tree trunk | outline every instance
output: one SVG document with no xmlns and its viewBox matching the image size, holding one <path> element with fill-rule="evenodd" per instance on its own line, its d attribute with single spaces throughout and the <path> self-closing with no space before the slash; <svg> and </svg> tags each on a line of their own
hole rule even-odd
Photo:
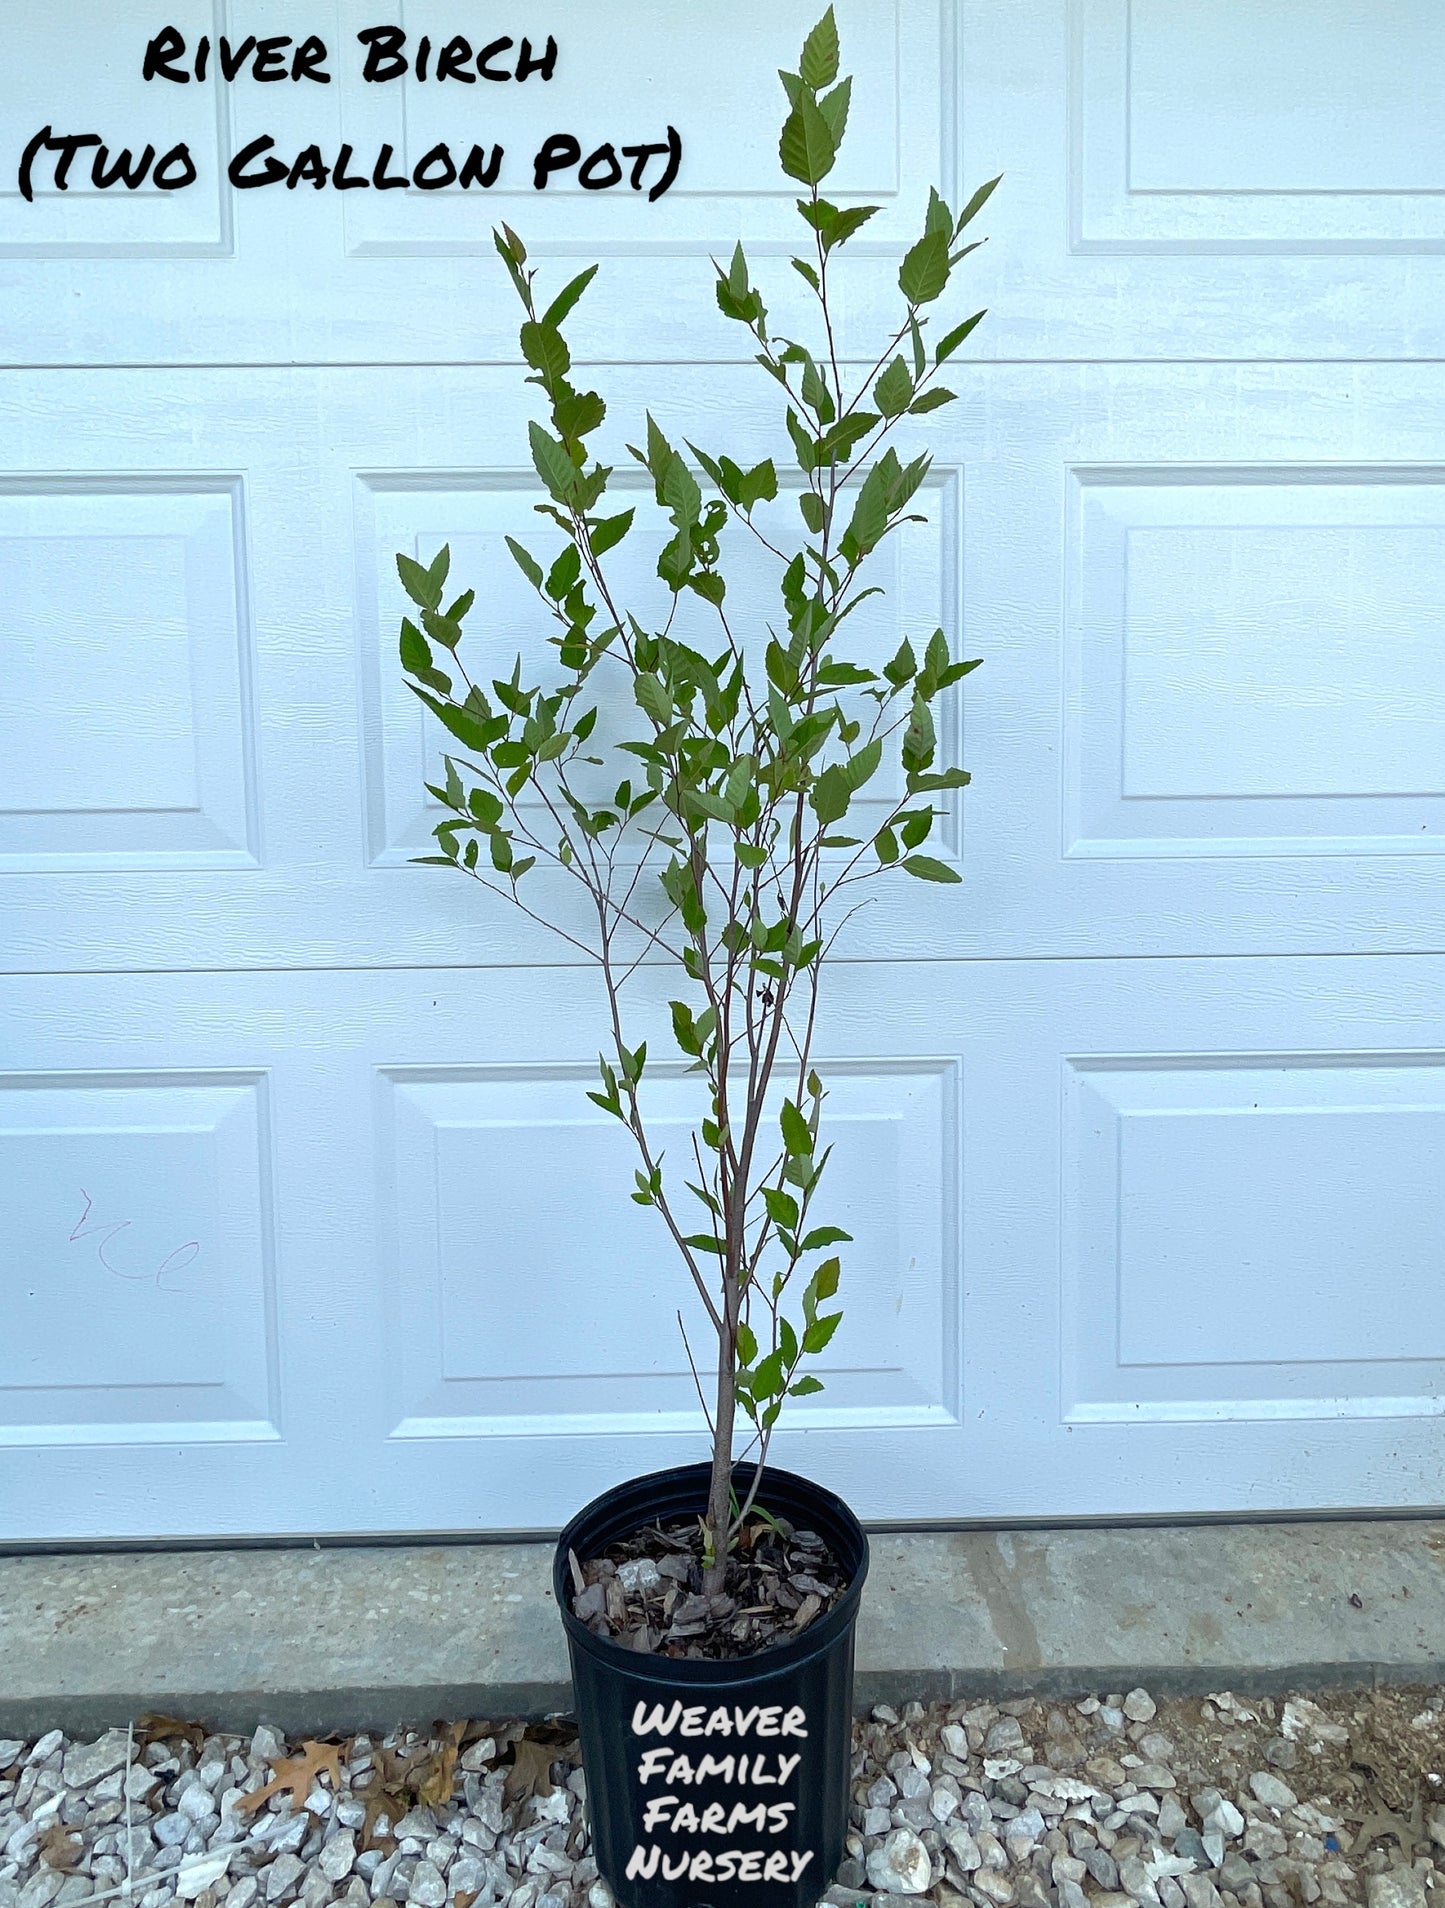
<svg viewBox="0 0 1445 1908">
<path fill-rule="evenodd" d="M 704 1574 L 703 1592 L 710 1596 L 722 1593 L 726 1568 L 731 1508 L 732 1451 L 735 1410 L 736 1325 L 725 1297 L 726 1338 L 720 1334 L 711 1477 L 706 1521 L 714 1561 Z"/>
</svg>

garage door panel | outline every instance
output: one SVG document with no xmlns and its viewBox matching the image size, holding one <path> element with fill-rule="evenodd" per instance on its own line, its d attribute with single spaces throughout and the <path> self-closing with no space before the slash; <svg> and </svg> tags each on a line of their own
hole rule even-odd
<svg viewBox="0 0 1445 1908">
<path fill-rule="evenodd" d="M 830 1388 L 779 1432 L 775 1457 L 845 1488 L 866 1517 L 1125 1515 L 1144 1506 L 1183 1512 L 1439 1503 L 1445 1496 L 1438 1418 L 1445 1368 L 1429 1270 L 1438 1262 L 1438 1225 L 1416 1169 L 1438 1152 L 1445 962 L 1328 960 L 927 963 L 836 972 L 819 1029 L 840 1151 L 824 1204 L 850 1228 Z M 594 1488 L 704 1448 L 673 1335 L 682 1277 L 646 1230 L 626 1231 L 628 1177 L 589 1137 L 590 1022 L 549 972 L 60 977 L 6 980 L 5 1011 L 17 1062 L 94 1059 L 108 1083 L 183 1054 L 195 1078 L 239 1069 L 267 1081 L 280 1399 L 269 1442 L 75 1440 L 50 1431 L 7 1452 L 6 1535 L 131 1534 L 554 1528 Z M 665 986 L 646 981 L 632 1025 L 667 1054 Z M 105 1195 L 136 1220 L 150 1216 L 129 1159 Z M 53 1217 L 64 1254 L 81 1207 L 58 1201 Z M 255 1211 L 254 1176 L 233 1209 Z"/>
<path fill-rule="evenodd" d="M 21 687 L 0 715 L 0 870 L 53 872 L 254 866 L 258 831 L 251 629 L 246 599 L 240 481 L 222 478 L 172 479 L 74 474 L 0 480 L 0 588 L 6 604 L 6 644 Z"/>
<path fill-rule="evenodd" d="M 7 1325 L 0 1362 L 0 1442 L 36 1447 L 99 1443 L 250 1441 L 279 1437 L 273 1223 L 268 1175 L 265 1076 L 158 1074 L 0 1075 L 0 1221 L 10 1262 L 23 1276 L 6 1300 Z"/>
<path fill-rule="evenodd" d="M 629 1136 L 585 1100 L 596 1070 L 564 1066 L 381 1073 L 381 1231 L 392 1237 L 385 1287 L 400 1295 L 392 1336 L 401 1356 L 401 1410 L 392 1437 L 479 1437 L 525 1433 L 599 1438 L 651 1429 L 694 1430 L 699 1408 L 687 1348 L 706 1372 L 712 1329 L 656 1217 L 625 1198 L 637 1157 Z M 957 1422 L 957 1069 L 953 1062 L 899 1059 L 827 1065 L 835 1154 L 820 1196 L 829 1221 L 851 1233 L 855 1299 L 819 1368 L 828 1390 L 793 1411 L 798 1427 L 895 1428 Z M 676 1161 L 687 1157 L 690 1126 L 705 1108 L 682 1063 L 662 1060 L 643 1096 L 657 1147 Z"/>
<path fill-rule="evenodd" d="M 1445 1132 L 1440 1055 L 1261 1054 L 1187 1059 L 1070 1061 L 1066 1078 L 1065 1342 L 1064 1413 L 1069 1422 L 1434 1415 L 1445 1389 L 1445 1312 L 1437 1273 L 1445 1240 L 1433 1190 Z"/>
<path fill-rule="evenodd" d="M 1438 470 L 1291 468 L 1200 469 L 1135 467 L 1073 471 L 1070 571 L 1079 581 L 1067 637 L 1075 682 L 1066 734 L 1076 810 L 1067 829 L 1070 856 L 1433 853 L 1445 845 L 1445 688 L 1436 635 L 1445 576 L 1445 485 Z"/>
<path fill-rule="evenodd" d="M 1445 223 L 1438 98 L 1431 87 L 1439 25 L 1431 10 L 1405 2 L 1366 17 L 1340 0 L 1306 0 L 1260 12 L 1234 0 L 1024 0 L 1007 7 L 961 0 L 961 171 L 969 180 L 1007 171 L 990 209 L 990 245 L 976 256 L 975 282 L 991 313 L 985 350 L 1001 358 L 1372 359 L 1438 354 Z"/>
<path fill-rule="evenodd" d="M 1323 394 L 1308 368 L 980 367 L 962 379 L 963 402 L 913 441 L 939 458 L 922 525 L 895 554 L 894 589 L 865 638 L 880 651 L 942 622 L 964 653 L 986 658 L 945 723 L 945 742 L 975 777 L 942 828 L 965 885 L 925 894 L 885 883 L 847 945 L 851 956 L 1323 952 L 1441 945 L 1440 797 L 1430 772 L 1441 725 L 1434 601 L 1440 557 L 1440 468 L 1425 457 L 1438 374 L 1422 366 L 1352 372 L 1348 392 Z M 512 372 L 453 373 L 448 407 L 436 415 L 426 374 L 191 375 L 177 405 L 147 373 L 88 374 L 39 413 L 33 384 L 13 380 L 10 487 L 27 528 L 78 535 L 76 511 L 114 510 L 121 528 L 150 530 L 194 512 L 185 600 L 191 651 L 241 667 L 249 617 L 255 685 L 194 693 L 204 773 L 243 777 L 254 758 L 259 822 L 238 851 L 207 842 L 189 857 L 258 852 L 259 868 L 128 870 L 112 845 L 64 818 L 43 824 L 102 868 L 67 885 L 62 921 L 48 874 L 6 875 L 5 956 L 11 967 L 554 960 L 560 947 L 504 906 L 444 872 L 398 865 L 427 848 L 426 731 L 393 658 L 401 604 L 393 551 L 456 539 L 459 570 L 516 589 L 495 548 L 502 531 L 532 523 L 530 481 L 512 462 L 527 412 Z M 760 456 L 770 443 L 765 402 L 745 372 L 714 367 L 668 408 L 668 428 Z M 148 680 L 104 649 L 71 734 L 136 704 Z M 503 595 L 484 638 L 499 659 L 547 640 L 531 604 Z M 648 399 L 642 372 L 607 375 L 617 449 Z M 34 718 L 8 773 L 55 761 L 66 728 Z M 57 586 L 44 566 L 28 573 L 39 632 Z M 140 709 L 138 729 L 176 723 L 173 701 Z M 201 823 L 166 814 L 143 824 L 168 839 Z M 116 502 L 104 494 L 126 445 L 129 468 Z M 646 571 L 646 526 L 622 550 Z M 165 758 L 148 751 L 133 774 L 154 777 Z M 244 495 L 244 532 L 227 496 Z"/>
</svg>

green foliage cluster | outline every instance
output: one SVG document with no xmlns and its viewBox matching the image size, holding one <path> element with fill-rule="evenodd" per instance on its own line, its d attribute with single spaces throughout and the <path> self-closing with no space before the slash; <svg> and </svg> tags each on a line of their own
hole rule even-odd
<svg viewBox="0 0 1445 1908">
<path fill-rule="evenodd" d="M 776 387 L 797 481 L 767 459 L 747 467 L 692 443 L 677 447 L 652 415 L 632 456 L 646 472 L 665 527 L 656 565 L 671 611 L 645 622 L 614 593 L 609 554 L 638 528 L 635 510 L 608 499 L 614 472 L 588 444 L 607 418 L 603 398 L 577 380 L 564 325 L 598 268 L 588 267 L 543 306 L 522 239 L 504 225 L 494 241 L 524 312 L 519 345 L 547 414 L 529 427 L 531 459 L 549 499 L 536 507 L 562 534 L 560 549 L 544 558 L 508 537 L 512 557 L 554 623 L 560 681 L 529 686 L 519 657 L 509 675 L 475 680 L 459 654 L 474 591 L 447 600 L 449 550 L 426 566 L 399 555 L 400 578 L 417 611 L 401 625 L 401 660 L 412 687 L 457 745 L 431 794 L 447 809 L 431 860 L 460 868 L 562 933 L 557 909 L 529 877 L 549 865 L 580 885 L 597 935 L 580 945 L 599 964 L 612 1024 L 593 1101 L 630 1131 L 640 1157 L 633 1199 L 659 1212 L 717 1333 L 713 1487 L 708 1523 L 714 1569 L 748 1505 L 728 1510 L 736 1412 L 750 1421 L 761 1464 L 784 1401 L 823 1388 L 804 1362 L 825 1350 L 838 1325 L 841 1228 L 815 1222 L 811 1208 L 829 1155 L 819 1138 L 825 1089 L 811 1060 L 820 976 L 861 884 L 896 872 L 931 883 L 956 883 L 956 870 L 924 849 L 942 812 L 936 799 L 968 783 L 965 771 L 938 761 L 937 701 L 978 663 L 954 658 L 942 628 L 873 669 L 845 653 L 848 620 L 877 589 L 862 580 L 870 556 L 906 522 L 931 464 L 926 452 L 903 459 L 888 439 L 900 424 L 954 401 L 938 376 L 984 315 L 974 312 L 929 345 L 931 311 L 976 243 L 962 236 L 998 182 L 984 184 L 957 214 L 932 190 L 921 233 L 898 268 L 902 319 L 861 379 L 839 346 L 828 273 L 837 254 L 880 210 L 822 196 L 846 133 L 851 99 L 831 7 L 805 40 L 797 73 L 781 74 L 788 105 L 778 150 L 810 242 L 790 263 L 812 292 L 820 322 L 817 346 L 775 333 L 741 244 L 715 278 L 719 312 L 750 332 L 757 364 Z M 649 1053 L 625 1035 L 622 994 L 641 961 L 674 962 L 686 997 L 671 1001 L 672 1039 L 706 1085 L 709 1106 L 680 1177 L 653 1146 L 642 1089 Z M 739 627 L 730 608 L 726 557 L 738 538 L 755 542 L 775 567 L 780 615 L 768 628 Z M 634 733 L 595 754 L 594 671 L 620 669 L 638 718 Z M 677 633 L 678 605 L 690 596 L 706 604 L 716 638 L 702 647 Z M 587 773 L 619 775 L 610 799 L 587 794 Z M 880 800 L 874 791 L 895 760 L 904 793 Z M 799 543 L 785 529 L 792 508 L 802 517 Z"/>
</svg>

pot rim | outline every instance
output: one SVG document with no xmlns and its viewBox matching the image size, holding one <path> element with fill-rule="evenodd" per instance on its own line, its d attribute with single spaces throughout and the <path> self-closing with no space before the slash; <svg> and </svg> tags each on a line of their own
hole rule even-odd
<svg viewBox="0 0 1445 1908">
<path fill-rule="evenodd" d="M 614 1639 L 596 1636 L 571 1610 L 568 1550 L 575 1547 L 575 1534 L 588 1522 L 605 1520 L 610 1501 L 652 1485 L 659 1496 L 680 1493 L 695 1497 L 698 1510 L 705 1504 L 711 1465 L 701 1462 L 630 1477 L 596 1496 L 569 1521 L 556 1542 L 553 1566 L 553 1594 L 571 1647 L 579 1649 L 633 1678 L 671 1684 L 724 1687 L 790 1672 L 834 1647 L 854 1625 L 870 1563 L 869 1540 L 846 1501 L 812 1480 L 769 1464 L 764 1478 L 785 1486 L 787 1496 L 802 1496 L 821 1527 L 831 1525 L 830 1542 L 840 1539 L 858 1558 L 849 1585 L 833 1608 L 798 1637 L 737 1658 L 670 1658 L 633 1651 Z M 632 1530 L 651 1519 L 645 1509 L 638 1517 L 629 1512 L 619 1520 Z M 750 1477 L 755 1467 L 746 1461 L 735 1466 L 735 1475 Z"/>
</svg>

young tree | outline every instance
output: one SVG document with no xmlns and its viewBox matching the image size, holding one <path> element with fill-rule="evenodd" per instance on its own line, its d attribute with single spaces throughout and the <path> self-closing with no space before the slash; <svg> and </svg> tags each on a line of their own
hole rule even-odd
<svg viewBox="0 0 1445 1908">
<path fill-rule="evenodd" d="M 527 687 L 520 662 L 483 688 L 459 655 L 473 590 L 444 607 L 449 549 L 427 567 L 399 555 L 400 578 L 420 617 L 402 622 L 401 659 L 413 689 L 460 746 L 431 792 L 451 813 L 435 830 L 440 852 L 420 859 L 456 866 L 572 941 L 598 964 L 611 1022 L 594 1102 L 629 1130 L 638 1156 L 633 1199 L 659 1213 L 717 1335 L 712 1474 L 706 1519 L 705 1590 L 721 1590 L 730 1543 L 751 1507 L 783 1401 L 823 1389 L 806 1365 L 834 1336 L 843 1230 L 814 1216 L 828 1151 L 819 1134 L 825 1091 L 812 1060 L 820 978 L 857 888 L 884 875 L 954 883 L 954 869 L 922 851 L 938 817 L 935 798 L 969 781 L 961 768 L 936 765 L 935 701 L 978 663 L 953 659 L 942 628 L 874 670 L 844 655 L 848 617 L 876 590 L 863 581 L 869 557 L 905 522 L 931 462 L 925 453 L 903 462 L 888 440 L 900 423 L 953 401 L 936 376 L 984 316 L 977 311 L 929 347 L 930 312 L 974 242 L 961 236 L 999 182 L 984 184 L 957 215 L 932 190 L 922 233 L 901 262 L 899 324 L 861 379 L 840 352 L 829 285 L 830 262 L 879 208 L 836 205 L 820 194 L 845 136 L 851 98 L 831 7 L 806 38 L 797 73 L 782 73 L 788 108 L 778 147 L 783 171 L 805 189 L 796 206 L 808 240 L 792 264 L 817 301 L 818 344 L 774 334 L 741 245 L 715 281 L 721 314 L 751 332 L 758 365 L 772 382 L 802 486 L 783 493 L 771 458 L 748 468 L 689 443 L 690 460 L 648 414 L 640 462 L 669 525 L 655 566 L 672 599 L 663 627 L 650 627 L 615 593 L 607 557 L 634 529 L 634 509 L 608 510 L 611 471 L 587 447 L 607 413 L 602 397 L 575 384 L 563 326 L 598 267 L 586 269 L 543 306 L 523 242 L 505 225 L 493 236 L 524 312 L 519 344 L 550 421 L 530 424 L 531 457 L 550 500 L 536 508 L 562 532 L 561 550 L 545 562 L 509 537 L 511 555 L 558 627 L 559 682 Z M 707 1089 L 686 1167 L 667 1166 L 651 1135 L 641 1090 L 649 1055 L 624 1022 L 625 990 L 644 958 L 676 964 L 679 997 L 671 1002 L 672 1037 Z M 776 629 L 740 628 L 729 608 L 724 555 L 734 538 L 752 539 L 775 569 L 781 612 Z M 585 941 L 530 905 L 528 875 L 550 863 L 579 886 L 596 931 Z M 599 710 L 588 694 L 597 669 L 621 670 L 635 709 L 636 733 L 589 755 Z M 905 793 L 856 836 L 856 805 L 889 756 L 900 761 Z M 751 1424 L 758 1466 L 742 1506 L 732 1490 L 737 1411 Z M 673 633 L 684 596 L 701 598 L 716 629 L 702 648 Z M 621 775 L 610 800 L 588 795 L 581 765 Z M 803 521 L 800 545 L 786 535 L 790 494 Z"/>
</svg>

